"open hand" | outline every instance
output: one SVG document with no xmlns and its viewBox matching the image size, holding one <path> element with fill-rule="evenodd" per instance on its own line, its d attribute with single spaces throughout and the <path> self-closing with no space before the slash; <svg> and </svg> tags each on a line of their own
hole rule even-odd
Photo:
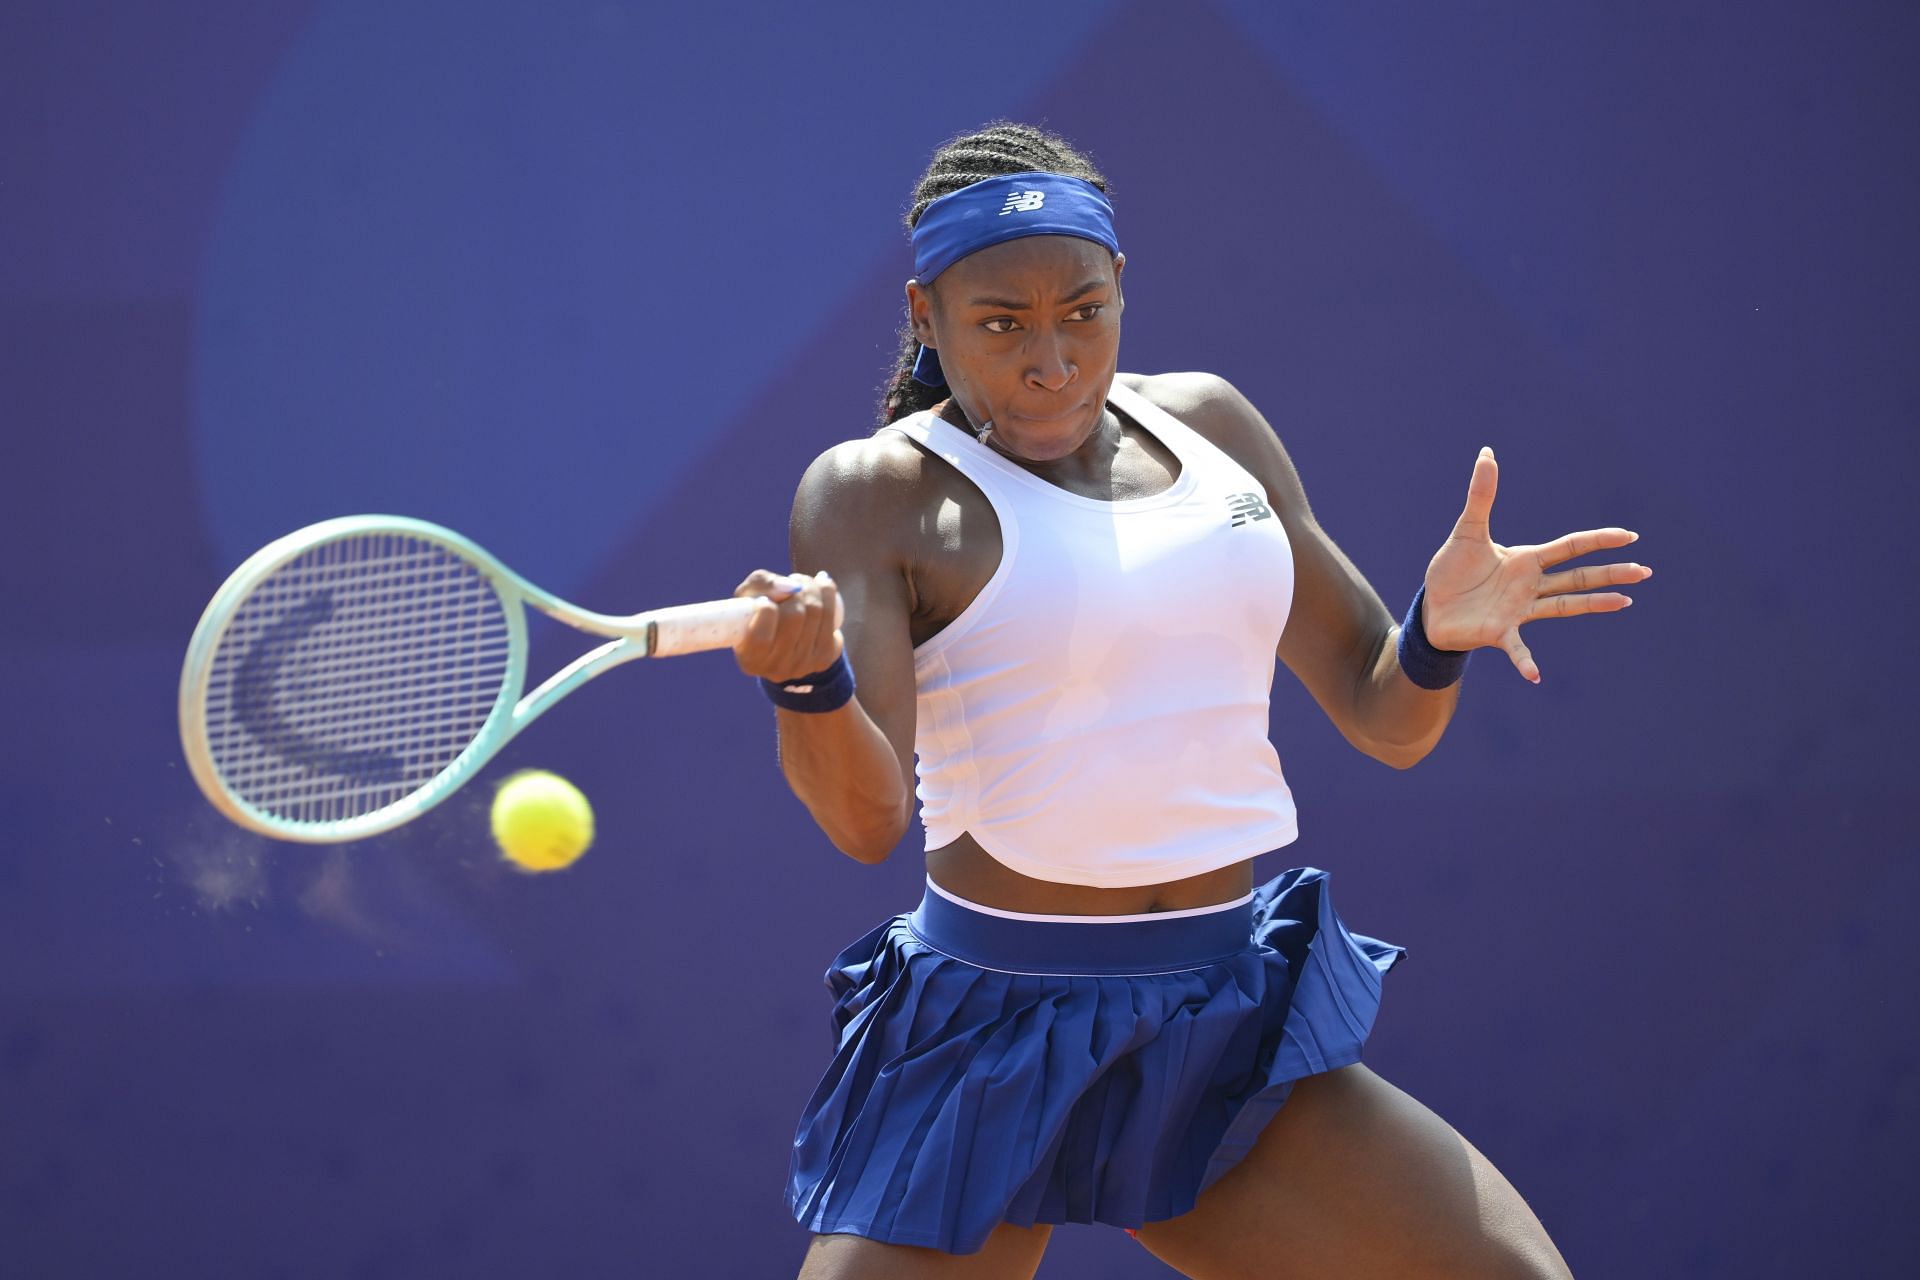
<svg viewBox="0 0 1920 1280">
<path fill-rule="evenodd" d="M 1476 461 L 1465 506 L 1448 540 L 1433 557 L 1427 569 L 1423 624 L 1428 640 L 1437 649 L 1462 651 L 1482 647 L 1501 647 L 1524 678 L 1539 684 L 1541 674 L 1519 632 L 1520 625 L 1539 619 L 1618 611 L 1632 605 L 1628 595 L 1594 589 L 1645 581 L 1653 569 L 1638 563 L 1612 563 L 1548 574 L 1550 567 L 1597 550 L 1616 548 L 1636 541 L 1639 534 L 1618 527 L 1568 533 L 1543 545 L 1504 547 L 1490 540 L 1489 522 L 1499 471 L 1491 448 L 1483 448 Z"/>
</svg>

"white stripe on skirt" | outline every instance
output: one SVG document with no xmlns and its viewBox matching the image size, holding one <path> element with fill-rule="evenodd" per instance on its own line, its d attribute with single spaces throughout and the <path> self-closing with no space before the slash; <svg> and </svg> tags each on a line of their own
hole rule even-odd
<svg viewBox="0 0 1920 1280">
<path fill-rule="evenodd" d="M 1146 922 L 1198 916 L 1232 909 L 1244 905 L 1253 899 L 1253 892 L 1228 902 L 1181 910 L 1118 915 L 1065 915 L 1022 913 L 995 908 L 972 902 L 941 887 L 928 876 L 926 885 L 931 892 L 967 910 L 1007 919 L 1038 922 L 1087 924 L 1112 924 Z"/>
</svg>

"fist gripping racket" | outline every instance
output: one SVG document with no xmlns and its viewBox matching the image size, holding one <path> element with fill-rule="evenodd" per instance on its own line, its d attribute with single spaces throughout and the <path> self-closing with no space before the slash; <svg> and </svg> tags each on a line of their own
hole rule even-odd
<svg viewBox="0 0 1920 1280">
<path fill-rule="evenodd" d="M 738 597 L 617 617 L 582 610 L 528 583 L 462 535 L 406 517 L 362 515 L 323 521 L 277 539 L 247 559 L 216 592 L 190 640 L 178 695 L 182 742 L 192 775 L 215 807 L 239 825 L 277 838 L 314 843 L 346 842 L 390 830 L 428 811 L 469 780 L 526 725 L 586 681 L 626 661 L 733 647 L 744 636 L 757 602 Z M 528 646 L 525 610 L 530 607 L 588 633 L 614 639 L 584 653 L 524 696 Z"/>
</svg>

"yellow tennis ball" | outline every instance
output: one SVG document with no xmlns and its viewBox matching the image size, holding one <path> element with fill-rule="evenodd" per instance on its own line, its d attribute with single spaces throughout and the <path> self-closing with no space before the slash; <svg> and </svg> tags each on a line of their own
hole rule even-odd
<svg viewBox="0 0 1920 1280">
<path fill-rule="evenodd" d="M 591 844 L 594 833 L 593 810 L 583 793 L 567 780 L 549 771 L 527 770 L 511 775 L 496 792 L 491 809 L 491 831 L 505 858 L 523 870 L 537 872 L 562 869 L 572 864 Z"/>
</svg>

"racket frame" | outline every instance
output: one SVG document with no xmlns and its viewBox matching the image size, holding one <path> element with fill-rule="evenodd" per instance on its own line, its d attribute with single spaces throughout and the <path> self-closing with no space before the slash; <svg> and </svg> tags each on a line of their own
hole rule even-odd
<svg viewBox="0 0 1920 1280">
<path fill-rule="evenodd" d="M 208 603 L 189 643 L 177 699 L 182 746 L 192 777 L 216 809 L 239 826 L 278 839 L 319 845 L 359 840 L 394 829 L 436 807 L 467 782 L 528 725 L 578 686 L 614 667 L 636 659 L 730 647 L 739 640 L 758 602 L 753 598 L 736 598 L 617 616 L 583 609 L 529 582 L 471 540 L 447 528 L 411 517 L 368 514 L 329 519 L 298 529 L 260 548 L 233 571 Z M 220 777 L 206 730 L 206 713 L 215 654 L 235 615 L 256 586 L 292 560 L 340 539 L 392 533 L 439 545 L 472 566 L 491 585 L 502 603 L 508 646 L 507 664 L 494 706 L 470 743 L 439 773 L 408 795 L 373 812 L 335 821 L 301 822 L 273 816 L 233 794 Z M 612 638 L 562 666 L 524 697 L 529 645 L 525 610 L 528 606 L 581 631 Z M 787 585 L 798 591 L 801 580 L 789 576 Z"/>
</svg>

